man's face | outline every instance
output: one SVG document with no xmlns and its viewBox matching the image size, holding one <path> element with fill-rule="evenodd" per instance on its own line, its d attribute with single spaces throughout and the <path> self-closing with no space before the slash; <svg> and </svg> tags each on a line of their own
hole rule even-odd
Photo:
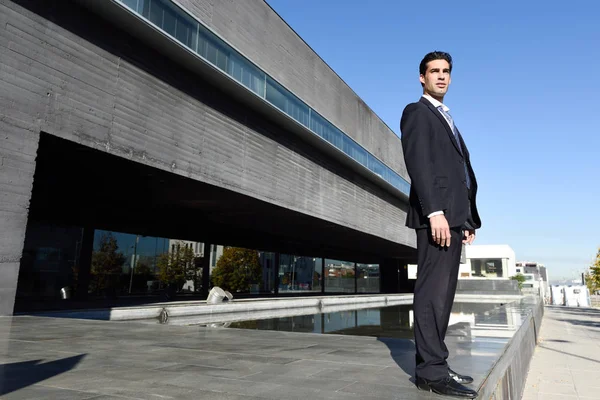
<svg viewBox="0 0 600 400">
<path fill-rule="evenodd" d="M 424 93 L 430 95 L 435 98 L 443 98 L 446 93 L 451 82 L 450 69 L 449 63 L 445 60 L 433 60 L 428 63 L 425 75 L 420 75 L 420 81 L 423 85 Z"/>
</svg>

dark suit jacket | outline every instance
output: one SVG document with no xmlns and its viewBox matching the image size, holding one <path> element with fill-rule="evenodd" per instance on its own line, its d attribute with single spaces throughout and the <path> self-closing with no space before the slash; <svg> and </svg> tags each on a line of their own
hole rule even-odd
<svg viewBox="0 0 600 400">
<path fill-rule="evenodd" d="M 464 227 L 467 220 L 473 229 L 481 228 L 481 222 L 476 205 L 477 183 L 470 161 L 469 152 L 459 133 L 462 154 L 448 123 L 439 111 L 426 99 L 422 97 L 419 102 L 408 104 L 404 110 L 401 121 L 402 144 L 408 173 L 411 179 L 410 204 L 406 222 L 407 226 L 415 229 L 429 227 L 428 215 L 436 211 L 443 211 L 451 228 Z M 471 182 L 470 191 L 467 186 L 464 163 L 466 163 Z"/>
</svg>

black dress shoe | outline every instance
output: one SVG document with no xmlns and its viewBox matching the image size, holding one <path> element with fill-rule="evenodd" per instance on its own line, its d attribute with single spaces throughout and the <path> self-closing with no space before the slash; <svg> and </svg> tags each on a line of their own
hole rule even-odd
<svg viewBox="0 0 600 400">
<path fill-rule="evenodd" d="M 428 380 L 420 377 L 416 377 L 416 384 L 418 389 L 431 392 L 442 395 L 459 397 L 472 399 L 477 397 L 478 393 L 475 391 L 468 388 L 457 382 L 449 376 L 440 380 Z"/>
<path fill-rule="evenodd" d="M 448 368 L 449 373 L 450 377 L 454 379 L 457 382 L 461 384 L 469 384 L 473 382 L 473 378 L 469 376 L 459 374 L 452 370 L 453 369 Z"/>
</svg>

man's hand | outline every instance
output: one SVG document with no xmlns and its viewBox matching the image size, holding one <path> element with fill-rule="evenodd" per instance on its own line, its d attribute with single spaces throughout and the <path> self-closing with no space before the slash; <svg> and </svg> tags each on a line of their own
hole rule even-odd
<svg viewBox="0 0 600 400">
<path fill-rule="evenodd" d="M 471 245 L 475 239 L 475 230 L 465 230 L 464 233 L 463 243 Z"/>
<path fill-rule="evenodd" d="M 433 241 L 439 245 L 443 247 L 449 247 L 450 245 L 451 236 L 449 226 L 445 216 L 443 215 L 436 215 L 429 218 Z"/>
</svg>

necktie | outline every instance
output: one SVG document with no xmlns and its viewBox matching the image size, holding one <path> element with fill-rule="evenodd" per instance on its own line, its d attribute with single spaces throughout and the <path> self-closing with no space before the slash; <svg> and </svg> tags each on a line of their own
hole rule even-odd
<svg viewBox="0 0 600 400">
<path fill-rule="evenodd" d="M 436 107 L 448 121 L 457 143 L 461 154 L 463 154 L 463 151 L 458 131 L 450 114 L 444 110 L 442 106 Z M 464 167 L 465 171 L 466 183 L 467 187 L 470 188 L 471 184 L 470 178 L 466 162 L 463 162 Z"/>
</svg>

